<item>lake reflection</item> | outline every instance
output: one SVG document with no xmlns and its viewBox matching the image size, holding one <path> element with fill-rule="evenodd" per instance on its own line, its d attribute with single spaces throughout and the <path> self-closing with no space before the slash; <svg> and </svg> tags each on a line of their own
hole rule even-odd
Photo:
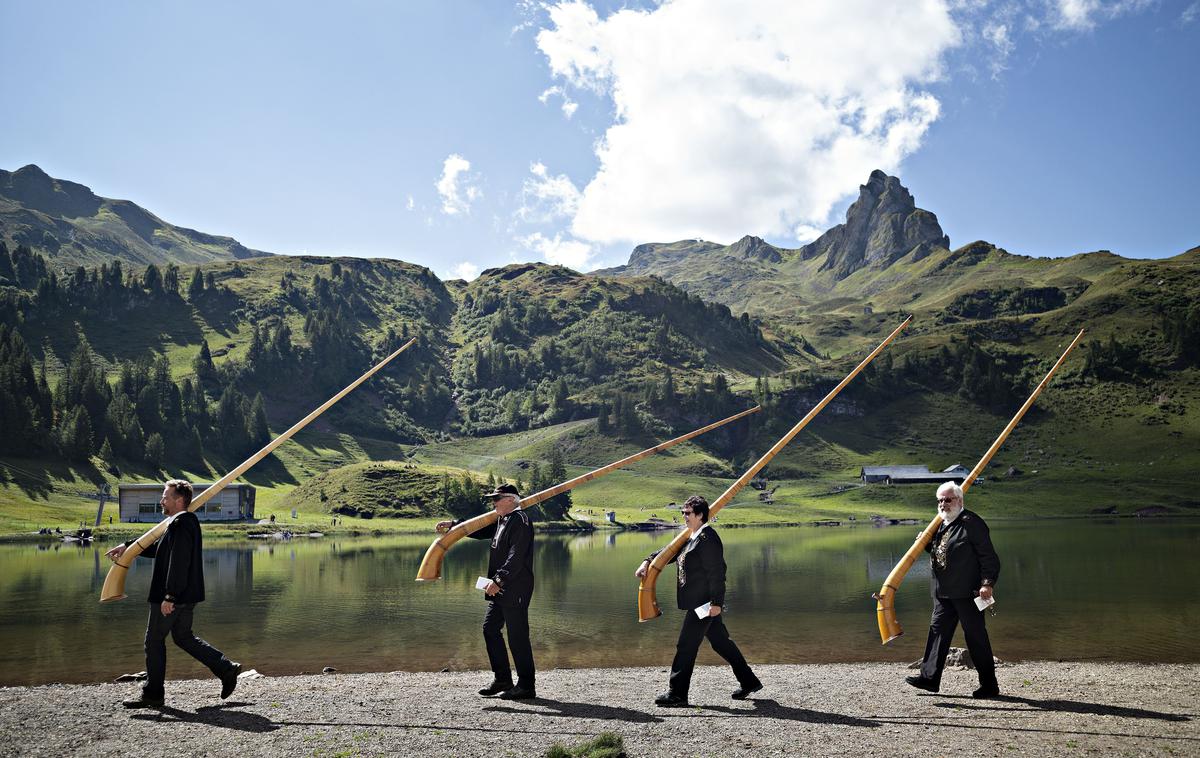
<svg viewBox="0 0 1200 758">
<path fill-rule="evenodd" d="M 300 540 L 269 544 L 210 542 L 204 554 L 208 600 L 197 611 L 195 630 L 234 659 L 270 675 L 320 671 L 325 665 L 348 671 L 482 669 L 488 666 L 479 630 L 485 604 L 473 583 L 486 566 L 486 543 L 463 540 L 446 557 L 443 581 L 423 584 L 412 581 L 431 535 L 357 540 Z M 1037 659 L 1197 662 L 1200 655 L 1188 636 L 1200 623 L 1200 601 L 1194 592 L 1200 521 L 1104 521 L 993 522 L 993 539 L 1003 562 L 996 615 L 988 619 L 996 655 L 1005 660 Z M 871 595 L 913 540 L 917 527 L 722 529 L 729 569 L 726 622 L 751 663 L 858 661 L 911 662 L 922 655 L 930 608 L 928 560 L 919 560 L 898 594 L 897 609 L 907 634 L 887 649 L 880 645 Z M 97 599 L 108 565 L 99 547 L 0 545 L 0 685 L 102 681 L 145 668 L 142 648 L 151 562 L 140 559 L 127 580 L 128 600 L 102 606 Z M 602 533 L 540 537 L 535 547 L 537 586 L 530 615 L 538 667 L 668 666 L 682 613 L 673 609 L 675 569 L 669 566 L 659 584 L 659 600 L 667 615 L 644 625 L 637 622 L 635 567 L 646 554 L 668 542 L 669 533 Z M 208 672 L 168 643 L 168 675 L 173 678 L 208 676 Z M 699 663 L 720 662 L 705 646 Z"/>
</svg>

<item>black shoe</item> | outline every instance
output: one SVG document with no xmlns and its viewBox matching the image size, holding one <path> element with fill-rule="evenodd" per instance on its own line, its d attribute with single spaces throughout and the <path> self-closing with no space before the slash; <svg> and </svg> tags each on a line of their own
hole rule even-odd
<svg viewBox="0 0 1200 758">
<path fill-rule="evenodd" d="M 732 693 L 731 698 L 737 700 L 744 700 L 751 694 L 759 691 L 763 689 L 763 684 L 757 680 L 752 684 L 746 685 L 745 683 Z"/>
<path fill-rule="evenodd" d="M 972 697 L 978 699 L 989 699 L 998 697 L 1000 693 L 998 685 L 994 685 L 990 686 L 983 686 L 977 689 L 972 692 Z"/>
<path fill-rule="evenodd" d="M 654 702 L 656 706 L 663 707 L 687 707 L 689 704 L 686 696 L 681 696 L 671 692 L 666 692 L 656 697 Z"/>
<path fill-rule="evenodd" d="M 921 676 L 908 676 L 904 679 L 908 684 L 916 688 L 935 693 L 939 691 L 940 685 L 931 680 Z"/>
<path fill-rule="evenodd" d="M 163 697 L 152 698 L 142 694 L 135 698 L 127 699 L 122 702 L 123 707 L 130 709 L 151 708 L 159 708 L 163 707 L 165 702 Z"/>
<path fill-rule="evenodd" d="M 536 692 L 534 688 L 517 685 L 500 693 L 498 698 L 508 700 L 524 700 L 536 698 Z"/>
<path fill-rule="evenodd" d="M 492 696 L 497 695 L 513 688 L 513 683 L 510 681 L 503 682 L 495 680 L 486 687 L 479 690 L 478 694 L 482 696 Z"/>
<path fill-rule="evenodd" d="M 231 669 L 221 676 L 222 687 L 220 695 L 221 699 L 227 699 L 234 691 L 237 685 L 238 677 L 242 670 L 241 663 L 234 663 Z"/>
</svg>

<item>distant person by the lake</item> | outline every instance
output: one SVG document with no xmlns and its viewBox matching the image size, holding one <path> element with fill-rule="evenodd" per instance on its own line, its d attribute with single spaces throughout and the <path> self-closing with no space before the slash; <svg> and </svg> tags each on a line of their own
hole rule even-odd
<svg viewBox="0 0 1200 758">
<path fill-rule="evenodd" d="M 505 483 L 483 496 L 492 500 L 493 506 L 499 517 L 496 522 L 469 535 L 475 539 L 491 539 L 487 579 L 491 580 L 484 589 L 488 605 L 483 624 L 483 635 L 494 678 L 491 684 L 479 690 L 479 695 L 515 700 L 536 698 L 535 667 L 529 633 L 528 610 L 534 588 L 533 559 L 533 527 L 527 512 L 518 509 L 520 494 L 515 486 Z M 459 521 L 440 521 L 436 526 L 437 532 L 446 533 Z M 509 649 L 518 675 L 515 686 L 509 662 Z M 508 632 L 508 650 L 501 630 L 506 627 Z"/>
<path fill-rule="evenodd" d="M 906 677 L 906 681 L 914 687 L 933 692 L 939 691 L 942 673 L 956 627 L 961 622 L 968 650 L 978 673 L 980 687 L 971 694 L 977 698 L 991 698 L 999 695 L 993 655 L 983 613 L 975 601 L 976 596 L 985 602 L 991 600 L 1000 569 L 1000 562 L 992 544 L 988 527 L 979 515 L 964 508 L 963 489 L 953 482 L 946 482 L 937 489 L 937 510 L 942 522 L 925 549 L 931 554 L 933 609 L 927 644 L 919 675 Z"/>
<path fill-rule="evenodd" d="M 141 557 L 155 559 L 148 600 L 150 607 L 145 642 L 147 679 L 138 697 L 122 701 L 126 708 L 162 707 L 165 699 L 166 637 L 169 633 L 175 644 L 207 667 L 222 683 L 221 698 L 226 699 L 234 691 L 242 665 L 231 661 L 221 652 L 194 634 L 192 628 L 195 605 L 205 600 L 200 522 L 194 513 L 187 510 L 193 495 L 192 484 L 183 480 L 169 480 L 165 485 L 159 504 L 170 522 L 163 536 L 141 553 Z M 130 540 L 109 550 L 105 555 L 115 562 L 134 541 Z"/>
<path fill-rule="evenodd" d="M 725 602 L 726 567 L 721 539 L 709 523 L 709 503 L 702 496 L 693 496 L 686 501 L 681 511 L 690 534 L 688 542 L 671 561 L 678 563 L 677 604 L 684 617 L 670 674 L 668 691 L 656 697 L 655 704 L 661 707 L 687 707 L 691 679 L 700 644 L 706 637 L 714 650 L 729 663 L 740 685 L 732 694 L 733 699 L 743 699 L 760 690 L 763 686 L 728 633 L 721 616 Z M 639 578 L 645 577 L 651 562 L 660 550 L 647 558 L 634 573 Z M 701 616 L 695 611 L 708 604 L 707 613 Z"/>
</svg>

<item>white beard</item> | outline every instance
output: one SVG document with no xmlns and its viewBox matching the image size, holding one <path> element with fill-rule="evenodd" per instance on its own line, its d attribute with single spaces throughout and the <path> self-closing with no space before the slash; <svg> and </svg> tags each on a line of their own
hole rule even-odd
<svg viewBox="0 0 1200 758">
<path fill-rule="evenodd" d="M 949 513 L 939 510 L 939 516 L 944 524 L 950 524 L 961 514 L 964 508 L 962 506 Z"/>
</svg>

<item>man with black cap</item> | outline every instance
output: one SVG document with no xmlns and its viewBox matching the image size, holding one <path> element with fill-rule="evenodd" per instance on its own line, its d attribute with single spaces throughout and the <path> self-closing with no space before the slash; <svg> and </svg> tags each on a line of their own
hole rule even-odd
<svg viewBox="0 0 1200 758">
<path fill-rule="evenodd" d="M 192 628 L 195 605 L 205 599 L 202 557 L 202 539 L 199 519 L 187 509 L 192 500 L 193 486 L 185 480 L 169 480 L 164 487 L 159 506 L 170 521 L 164 536 L 141 553 L 141 557 L 154 559 L 149 595 L 150 610 L 145 640 L 147 679 L 138 697 L 122 701 L 126 708 L 155 708 L 163 706 L 166 662 L 165 638 L 170 635 L 177 646 L 209 668 L 222 682 L 221 699 L 229 698 L 236 686 L 242 665 L 231 661 L 221 652 L 194 634 Z M 116 561 L 134 541 L 130 540 L 107 551 L 106 555 Z"/>
<path fill-rule="evenodd" d="M 535 698 L 535 669 L 529 634 L 528 609 L 534 587 L 533 560 L 533 528 L 528 513 L 518 508 L 520 496 L 515 486 L 505 483 L 483 496 L 491 499 L 499 518 L 494 524 L 470 534 L 473 539 L 491 539 L 488 573 L 489 583 L 484 590 L 489 605 L 484 617 L 483 633 L 494 678 L 492 683 L 478 692 L 482 695 L 514 700 Z M 437 532 L 444 533 L 460 522 L 442 521 L 436 525 Z M 510 649 L 518 676 L 514 687 L 508 655 Z M 506 625 L 508 630 L 508 650 L 501 631 Z"/>
</svg>

